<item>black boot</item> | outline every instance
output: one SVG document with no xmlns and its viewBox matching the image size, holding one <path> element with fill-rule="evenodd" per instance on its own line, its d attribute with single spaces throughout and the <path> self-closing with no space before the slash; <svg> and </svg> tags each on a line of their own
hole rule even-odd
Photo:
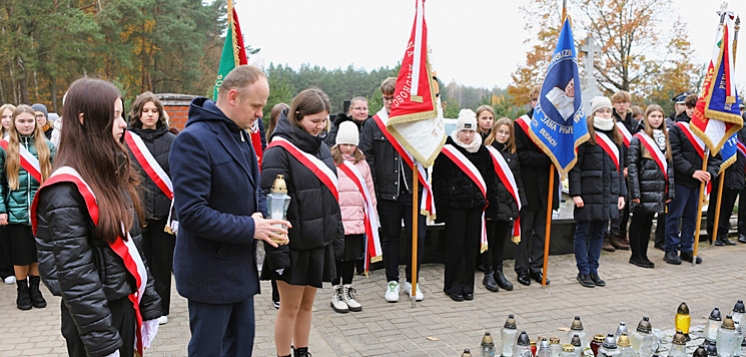
<svg viewBox="0 0 746 357">
<path fill-rule="evenodd" d="M 17 308 L 21 310 L 30 310 L 32 307 L 30 293 L 28 283 L 28 278 L 23 280 L 17 280 L 17 301 L 16 299 Z"/>
<path fill-rule="evenodd" d="M 34 308 L 45 308 L 47 305 L 46 300 L 44 299 L 40 290 L 40 276 L 29 276 L 29 282 L 31 302 Z"/>
<path fill-rule="evenodd" d="M 497 292 L 499 291 L 499 287 L 496 281 L 495 280 L 495 272 L 491 270 L 487 272 L 486 271 L 482 282 L 486 289 L 487 289 L 492 292 Z"/>
<path fill-rule="evenodd" d="M 502 266 L 498 267 L 495 273 L 495 279 L 499 287 L 507 291 L 512 291 L 513 287 L 512 283 L 507 280 L 504 275 Z"/>
<path fill-rule="evenodd" d="M 304 347 L 302 348 L 298 348 L 293 350 L 293 356 L 296 357 L 312 357 L 312 353 L 311 355 L 308 351 L 308 347 Z"/>
</svg>

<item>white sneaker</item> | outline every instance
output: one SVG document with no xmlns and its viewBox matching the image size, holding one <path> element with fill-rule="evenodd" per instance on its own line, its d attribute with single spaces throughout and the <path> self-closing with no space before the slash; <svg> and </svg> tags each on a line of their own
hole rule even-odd
<svg viewBox="0 0 746 357">
<path fill-rule="evenodd" d="M 16 277 L 12 275 L 7 277 L 4 280 L 5 284 L 10 285 L 12 285 L 16 283 Z"/>
<path fill-rule="evenodd" d="M 158 323 L 159 325 L 163 325 L 168 323 L 168 317 L 166 316 L 162 316 L 158 318 Z"/>
<path fill-rule="evenodd" d="M 344 290 L 342 285 L 334 285 L 333 288 L 333 293 L 331 299 L 330 305 L 336 313 L 348 313 L 349 309 L 347 305 L 344 300 Z"/>
<path fill-rule="evenodd" d="M 343 285 L 343 295 L 344 301 L 348 307 L 350 311 L 357 312 L 362 311 L 362 305 L 355 300 L 354 293 L 357 291 L 350 285 Z"/>
<path fill-rule="evenodd" d="M 415 295 L 416 301 L 422 301 L 424 298 L 424 296 L 420 289 L 420 283 L 418 283 L 416 288 L 416 292 Z M 404 291 L 407 295 L 411 297 L 411 283 L 407 281 L 404 285 Z"/>
<path fill-rule="evenodd" d="M 400 292 L 399 283 L 396 281 L 389 281 L 387 285 L 387 289 L 385 295 L 385 300 L 388 302 L 398 302 L 399 298 L 399 290 Z"/>
</svg>

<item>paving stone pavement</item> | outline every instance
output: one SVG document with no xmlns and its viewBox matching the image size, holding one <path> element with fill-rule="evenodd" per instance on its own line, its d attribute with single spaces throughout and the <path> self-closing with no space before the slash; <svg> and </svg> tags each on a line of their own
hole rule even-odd
<svg viewBox="0 0 746 357">
<path fill-rule="evenodd" d="M 354 282 L 358 298 L 365 308 L 359 313 L 337 314 L 329 307 L 330 287 L 319 290 L 315 305 L 310 351 L 315 356 L 459 356 L 464 348 L 477 349 L 484 330 L 492 331 L 499 347 L 499 332 L 508 314 L 515 314 L 519 330 L 526 330 L 533 339 L 538 335 L 565 338 L 567 333 L 558 329 L 568 327 L 575 315 L 580 315 L 589 334 L 614 332 L 619 321 L 626 321 L 631 331 L 644 316 L 649 316 L 654 328 L 669 330 L 673 328 L 675 312 L 680 302 L 685 301 L 691 309 L 692 325 L 702 325 L 712 309 L 717 306 L 723 311 L 730 311 L 737 299 L 746 299 L 744 284 L 746 245 L 731 247 L 700 246 L 700 255 L 705 260 L 702 265 L 695 267 L 685 263 L 680 266 L 667 265 L 662 259 L 663 253 L 651 247 L 648 254 L 656 265 L 656 269 L 641 269 L 628 263 L 630 252 L 602 253 L 599 273 L 608 283 L 607 287 L 590 289 L 581 287 L 574 279 L 577 273 L 573 255 L 551 256 L 549 260 L 551 286 L 544 288 L 534 282 L 529 288 L 516 283 L 512 262 L 506 262 L 507 278 L 516 284 L 513 292 L 490 293 L 481 284 L 482 273 L 477 271 L 475 301 L 454 303 L 442 291 L 443 265 L 427 265 L 422 267 L 421 280 L 426 299 L 414 308 L 403 294 L 398 303 L 386 303 L 383 297 L 386 284 L 383 271 L 375 271 L 368 277 L 356 276 Z M 15 308 L 15 287 L 2 284 L 0 288 L 0 356 L 66 356 L 66 347 L 60 333 L 59 300 L 44 289 L 49 307 L 23 312 Z M 170 322 L 161 327 L 153 347 L 146 352 L 146 356 L 186 356 L 186 347 L 190 336 L 186 303 L 173 289 Z M 276 311 L 271 305 L 269 282 L 262 282 L 263 294 L 256 297 L 256 335 L 254 356 L 274 356 L 273 329 Z"/>
</svg>

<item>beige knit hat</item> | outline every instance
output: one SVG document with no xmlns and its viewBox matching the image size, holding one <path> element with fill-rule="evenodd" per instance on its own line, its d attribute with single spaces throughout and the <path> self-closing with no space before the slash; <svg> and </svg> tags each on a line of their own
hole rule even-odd
<svg viewBox="0 0 746 357">
<path fill-rule="evenodd" d="M 343 144 L 349 144 L 357 146 L 359 143 L 359 135 L 358 128 L 356 124 L 350 121 L 345 121 L 340 124 L 335 141 L 336 145 Z"/>
</svg>

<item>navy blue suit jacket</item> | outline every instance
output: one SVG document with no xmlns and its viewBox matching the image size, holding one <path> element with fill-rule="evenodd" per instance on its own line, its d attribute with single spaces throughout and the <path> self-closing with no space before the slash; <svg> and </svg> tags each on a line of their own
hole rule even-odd
<svg viewBox="0 0 746 357">
<path fill-rule="evenodd" d="M 172 146 L 169 159 L 174 190 L 175 208 L 180 224 L 176 242 L 173 266 L 177 289 L 180 295 L 198 302 L 217 304 L 228 304 L 245 300 L 260 292 L 255 256 L 254 221 L 250 216 L 256 212 L 267 213 L 267 208 L 264 193 L 259 187 L 259 172 L 256 157 L 246 132 L 242 131 L 211 102 L 205 98 L 195 98 L 189 107 L 189 118 L 185 130 L 178 135 Z"/>
</svg>

